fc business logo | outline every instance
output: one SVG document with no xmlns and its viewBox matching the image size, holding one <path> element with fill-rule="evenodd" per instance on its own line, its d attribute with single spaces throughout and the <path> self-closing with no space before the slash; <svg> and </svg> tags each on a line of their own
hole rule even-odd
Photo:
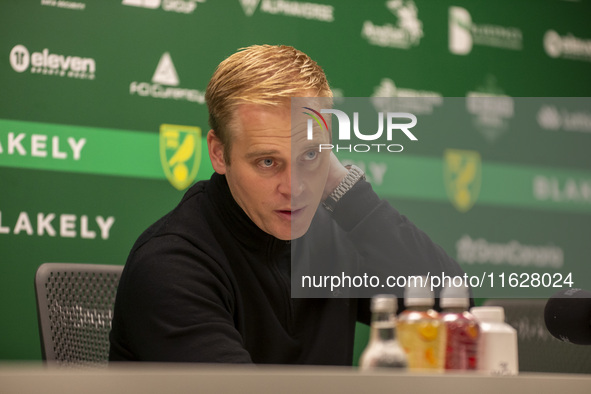
<svg viewBox="0 0 591 394">
<path fill-rule="evenodd" d="M 131 82 L 129 89 L 131 95 L 136 94 L 143 97 L 150 97 L 164 99 L 185 100 L 202 104 L 205 102 L 204 93 L 196 89 L 190 89 L 178 87 L 180 80 L 170 54 L 166 51 L 161 57 L 152 78 L 151 83 L 147 82 L 139 82 L 137 81 Z"/>
</svg>

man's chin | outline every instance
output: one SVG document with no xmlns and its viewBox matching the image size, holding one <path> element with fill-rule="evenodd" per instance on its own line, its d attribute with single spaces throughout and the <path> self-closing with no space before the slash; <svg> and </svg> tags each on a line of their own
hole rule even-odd
<svg viewBox="0 0 591 394">
<path fill-rule="evenodd" d="M 291 230 L 291 235 L 290 240 L 294 240 L 300 238 L 306 234 L 309 229 L 311 223 L 312 222 L 308 221 L 305 223 L 292 223 Z"/>
</svg>

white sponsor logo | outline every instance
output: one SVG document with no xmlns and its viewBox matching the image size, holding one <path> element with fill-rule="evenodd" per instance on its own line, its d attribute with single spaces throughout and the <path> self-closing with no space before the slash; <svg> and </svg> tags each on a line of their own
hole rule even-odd
<svg viewBox="0 0 591 394">
<path fill-rule="evenodd" d="M 563 58 L 576 60 L 589 61 L 591 62 L 591 39 L 584 39 L 576 37 L 572 34 L 568 34 L 564 36 L 560 36 L 555 30 L 548 30 L 545 34 L 543 40 L 544 49 L 549 57 L 556 58 Z"/>
<path fill-rule="evenodd" d="M 130 95 L 136 94 L 143 97 L 150 97 L 166 99 L 185 100 L 202 104 L 205 102 L 204 93 L 195 89 L 189 89 L 177 87 L 180 83 L 179 78 L 171 57 L 169 53 L 165 52 L 162 56 L 157 66 L 154 74 L 152 78 L 152 83 L 135 81 L 130 83 Z"/>
<path fill-rule="evenodd" d="M 240 3 L 245 13 L 249 17 L 253 15 L 260 1 L 261 0 L 240 0 Z"/>
<path fill-rule="evenodd" d="M 555 177 L 538 175 L 533 178 L 533 185 L 532 189 L 534 198 L 539 201 L 565 202 L 580 203 L 591 203 L 591 179 L 580 179 L 568 178 L 562 181 Z"/>
<path fill-rule="evenodd" d="M 171 86 L 179 86 L 179 78 L 169 53 L 167 52 L 162 55 L 162 56 L 156 68 L 156 70 L 152 78 L 152 83 L 158 83 Z"/>
<path fill-rule="evenodd" d="M 466 55 L 471 52 L 473 45 L 481 45 L 513 50 L 521 50 L 523 45 L 523 39 L 521 30 L 514 27 L 506 27 L 489 24 L 477 24 L 473 23 L 470 13 L 464 8 L 454 6 L 449 8 L 449 18 L 448 22 L 449 28 L 449 49 L 451 53 L 459 55 Z"/>
<path fill-rule="evenodd" d="M 23 45 L 15 45 L 12 49 L 9 55 L 10 64 L 14 71 L 21 73 L 28 70 L 32 73 L 82 79 L 95 79 L 96 63 L 94 59 L 75 56 L 67 56 L 59 54 L 53 54 L 46 48 L 39 52 L 30 53 L 28 49 Z"/>
<path fill-rule="evenodd" d="M 325 22 L 334 22 L 334 7 L 329 5 L 305 2 L 300 2 L 284 0 L 256 0 L 239 0 L 245 14 L 249 17 L 253 15 L 260 2 L 261 5 L 259 11 L 265 13 L 275 15 L 281 15 Z"/>
<path fill-rule="evenodd" d="M 110 231 L 116 219 L 112 216 L 105 217 L 101 216 L 92 217 L 88 215 L 84 215 L 47 213 L 30 214 L 25 211 L 21 211 L 15 221 L 13 221 L 14 225 L 10 226 L 3 222 L 2 211 L 0 211 L 0 235 L 5 234 L 13 234 L 18 235 L 23 233 L 29 236 L 33 235 L 66 238 L 99 239 L 108 240 L 110 236 Z"/>
<path fill-rule="evenodd" d="M 564 264 L 564 253 L 561 247 L 550 245 L 524 245 L 514 239 L 506 243 L 493 243 L 481 238 L 473 239 L 468 235 L 463 235 L 456 243 L 457 262 L 468 264 L 491 264 L 498 265 L 502 264 L 514 266 L 529 267 L 534 267 L 561 268 Z"/>
<path fill-rule="evenodd" d="M 46 6 L 76 10 L 84 10 L 87 4 L 77 1 L 54 0 L 41 0 L 41 4 L 42 6 Z"/>
<path fill-rule="evenodd" d="M 483 86 L 478 87 L 475 91 L 467 92 L 466 105 L 467 111 L 474 116 L 473 121 L 475 127 L 485 138 L 489 142 L 494 142 L 503 134 L 509 130 L 509 122 L 514 116 L 514 99 L 504 94 L 502 90 L 498 87 L 494 76 L 488 75 Z"/>
<path fill-rule="evenodd" d="M 409 112 L 417 115 L 426 114 L 432 114 L 434 106 L 441 106 L 443 101 L 441 93 L 438 92 L 397 87 L 392 79 L 387 78 L 383 78 L 378 86 L 375 87 L 371 101 L 377 111 L 386 112 L 401 112 L 399 111 Z M 387 100 L 382 98 L 392 98 Z"/>
<path fill-rule="evenodd" d="M 537 116 L 538 125 L 547 130 L 559 130 L 590 133 L 591 131 L 591 112 L 575 111 L 569 110 L 565 108 L 558 108 L 552 105 L 544 105 L 539 110 Z"/>
<path fill-rule="evenodd" d="M 123 0 L 122 3 L 124 5 L 152 9 L 156 9 L 161 6 L 164 11 L 188 14 L 192 14 L 197 7 L 198 3 L 203 3 L 207 0 Z"/>
<path fill-rule="evenodd" d="M 50 136 L 42 134 L 33 134 L 29 136 L 25 133 L 19 133 L 9 132 L 7 136 L 5 148 L 4 148 L 0 139 L 0 154 L 38 157 L 41 158 L 49 158 L 62 160 L 71 158 L 76 161 L 80 160 L 83 149 L 86 143 L 86 138 L 76 139 L 70 136 L 66 140 L 67 144 L 62 141 L 59 136 Z"/>
<path fill-rule="evenodd" d="M 363 24 L 361 35 L 364 38 L 372 45 L 405 49 L 419 45 L 420 40 L 423 36 L 422 22 L 418 18 L 418 10 L 413 0 L 402 1 L 404 0 L 390 0 L 385 3 L 387 7 L 397 18 L 397 24 L 393 25 L 389 23 L 382 25 L 377 25 L 367 19 Z"/>
</svg>

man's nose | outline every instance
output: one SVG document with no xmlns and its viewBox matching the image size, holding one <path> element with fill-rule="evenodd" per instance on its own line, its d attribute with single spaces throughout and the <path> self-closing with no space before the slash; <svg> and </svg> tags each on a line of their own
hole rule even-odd
<svg viewBox="0 0 591 394">
<path fill-rule="evenodd" d="M 290 165 L 283 173 L 279 188 L 280 192 L 293 198 L 297 197 L 301 195 L 304 189 L 304 184 L 302 179 L 295 166 Z"/>
</svg>

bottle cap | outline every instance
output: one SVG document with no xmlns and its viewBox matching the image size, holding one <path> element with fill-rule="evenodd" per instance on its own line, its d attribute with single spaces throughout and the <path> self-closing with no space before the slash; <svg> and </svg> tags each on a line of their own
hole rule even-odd
<svg viewBox="0 0 591 394">
<path fill-rule="evenodd" d="M 409 278 L 407 285 L 405 289 L 405 304 L 407 307 L 414 306 L 425 306 L 432 307 L 434 304 L 434 296 L 433 292 L 430 287 L 430 282 L 426 276 L 421 276 L 419 277 L 415 277 L 416 279 Z"/>
<path fill-rule="evenodd" d="M 371 311 L 375 313 L 377 312 L 392 313 L 396 313 L 397 309 L 397 300 L 396 296 L 388 294 L 381 294 L 373 297 L 371 304 Z"/>
<path fill-rule="evenodd" d="M 503 323 L 505 322 L 504 308 L 499 306 L 490 306 L 486 307 L 471 307 L 470 311 L 475 318 L 481 322 L 485 322 L 496 323 L 496 322 Z"/>
<path fill-rule="evenodd" d="M 469 288 L 462 283 L 461 286 L 454 286 L 452 282 L 450 286 L 445 286 L 441 292 L 441 299 L 440 304 L 441 308 L 463 308 L 467 309 L 470 305 L 469 296 Z"/>
</svg>

